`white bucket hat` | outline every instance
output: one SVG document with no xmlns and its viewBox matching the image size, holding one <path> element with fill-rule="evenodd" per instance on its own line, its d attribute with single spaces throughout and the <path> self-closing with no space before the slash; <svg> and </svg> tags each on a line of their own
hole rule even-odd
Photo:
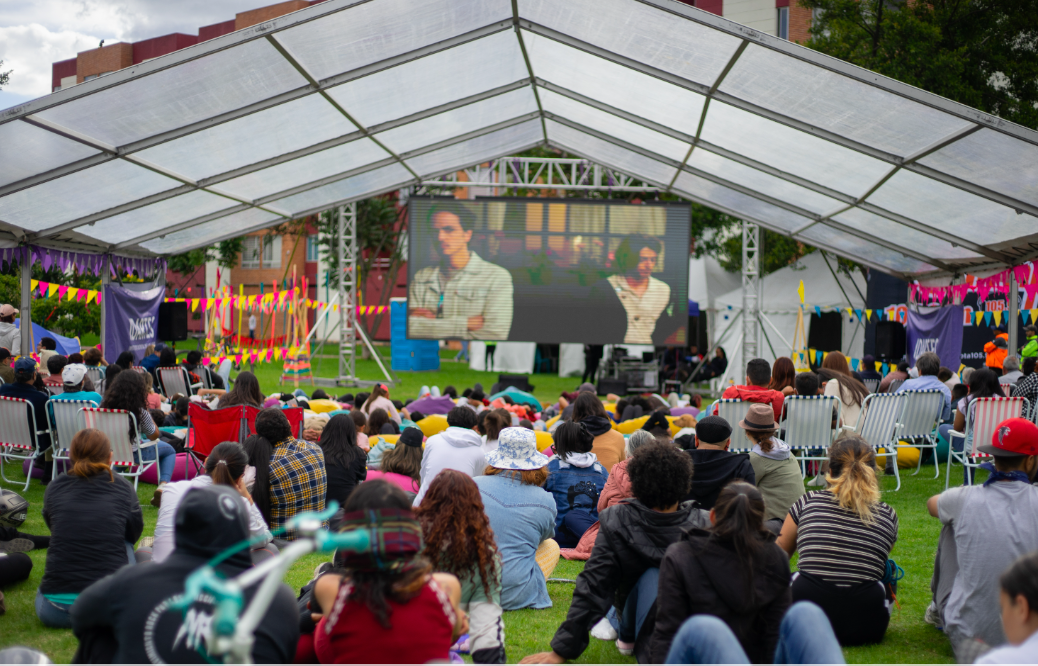
<svg viewBox="0 0 1038 666">
<path fill-rule="evenodd" d="M 509 427 L 502 430 L 499 435 L 497 449 L 487 454 L 486 461 L 488 465 L 499 469 L 523 471 L 542 469 L 549 463 L 549 457 L 539 452 L 536 447 L 536 437 L 534 431 L 519 427 Z"/>
</svg>

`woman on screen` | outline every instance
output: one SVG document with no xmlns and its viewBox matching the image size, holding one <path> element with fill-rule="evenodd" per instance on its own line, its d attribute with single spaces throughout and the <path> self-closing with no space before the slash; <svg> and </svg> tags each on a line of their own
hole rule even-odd
<svg viewBox="0 0 1038 666">
<path fill-rule="evenodd" d="M 652 276 L 663 248 L 660 239 L 646 236 L 636 235 L 624 239 L 615 252 L 614 265 L 618 272 L 606 280 L 623 306 L 627 316 L 627 327 L 623 342 L 629 344 L 653 344 L 653 334 L 659 318 L 670 303 L 671 289 L 666 283 Z"/>
</svg>

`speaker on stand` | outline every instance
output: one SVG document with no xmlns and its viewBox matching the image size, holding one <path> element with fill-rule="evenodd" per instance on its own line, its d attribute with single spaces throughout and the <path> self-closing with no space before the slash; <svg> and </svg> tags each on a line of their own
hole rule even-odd
<svg viewBox="0 0 1038 666">
<path fill-rule="evenodd" d="M 157 338 L 161 341 L 182 341 L 188 339 L 188 310 L 186 302 L 172 302 L 159 304 Z"/>
</svg>

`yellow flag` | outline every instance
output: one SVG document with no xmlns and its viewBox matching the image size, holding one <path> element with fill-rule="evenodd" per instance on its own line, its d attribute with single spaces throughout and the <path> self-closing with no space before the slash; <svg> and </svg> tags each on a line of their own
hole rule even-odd
<svg viewBox="0 0 1038 666">
<path fill-rule="evenodd" d="M 982 319 L 983 319 L 984 313 L 983 311 L 979 311 L 975 313 L 975 325 L 979 326 Z"/>
<path fill-rule="evenodd" d="M 38 285 L 38 280 L 32 279 L 30 282 L 30 291 L 33 292 L 37 289 Z"/>
<path fill-rule="evenodd" d="M 866 316 L 866 321 L 867 321 L 871 320 L 872 314 L 873 311 L 871 309 L 867 309 L 865 310 Z"/>
<path fill-rule="evenodd" d="M 993 317 L 995 321 L 996 325 L 996 326 L 1001 324 L 1002 315 L 1002 311 L 997 310 L 993 312 Z"/>
<path fill-rule="evenodd" d="M 1031 309 L 1030 312 L 1030 320 L 1032 324 L 1034 324 L 1036 320 L 1037 318 L 1038 320 L 1038 309 Z"/>
<path fill-rule="evenodd" d="M 92 300 L 95 301 L 97 300 L 98 292 L 93 290 L 88 290 L 88 295 L 86 303 L 89 304 Z"/>
<path fill-rule="evenodd" d="M 797 292 L 799 296 L 800 302 L 802 304 L 804 304 L 804 285 L 802 279 L 799 283 Z"/>
<path fill-rule="evenodd" d="M 875 367 L 875 371 L 877 372 L 880 372 L 882 364 L 882 363 L 878 361 L 874 363 Z"/>
<path fill-rule="evenodd" d="M 77 288 L 71 287 L 66 292 L 67 296 L 67 300 L 71 301 L 75 301 L 78 295 L 79 289 Z"/>
<path fill-rule="evenodd" d="M 50 283 L 48 287 L 48 296 L 54 296 L 58 291 L 60 285 L 54 283 Z"/>
<path fill-rule="evenodd" d="M 199 299 L 195 298 L 197 299 L 191 299 L 191 308 L 192 312 L 196 311 L 199 304 Z"/>
</svg>

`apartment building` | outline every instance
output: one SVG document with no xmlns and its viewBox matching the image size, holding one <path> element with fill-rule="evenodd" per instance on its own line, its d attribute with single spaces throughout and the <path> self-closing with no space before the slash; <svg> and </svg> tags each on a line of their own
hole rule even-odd
<svg viewBox="0 0 1038 666">
<path fill-rule="evenodd" d="M 809 32 L 812 14 L 811 10 L 801 6 L 796 0 L 678 0 L 684 3 L 729 19 L 768 34 L 799 43 L 806 41 L 810 37 Z"/>
</svg>

